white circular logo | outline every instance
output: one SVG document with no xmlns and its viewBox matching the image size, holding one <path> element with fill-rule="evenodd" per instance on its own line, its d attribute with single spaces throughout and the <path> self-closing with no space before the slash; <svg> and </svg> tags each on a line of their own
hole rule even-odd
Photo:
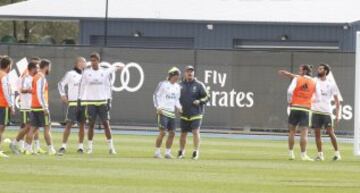
<svg viewBox="0 0 360 193">
<path fill-rule="evenodd" d="M 136 92 L 142 88 L 144 81 L 144 72 L 142 68 L 139 64 L 132 62 L 125 65 L 125 66 L 122 70 L 120 76 L 120 80 L 121 86 L 115 86 L 116 74 L 117 73 L 113 72 L 111 78 L 112 90 L 116 92 L 120 92 L 124 90 L 130 92 Z M 130 85 L 129 86 L 131 77 L 129 68 L 133 68 L 137 70 L 139 74 L 139 79 L 136 86 L 132 87 Z M 102 62 L 101 61 L 100 66 L 110 67 L 112 66 L 110 63 L 106 62 Z M 112 64 L 115 65 L 119 63 L 122 64 L 121 62 L 116 62 Z"/>
</svg>

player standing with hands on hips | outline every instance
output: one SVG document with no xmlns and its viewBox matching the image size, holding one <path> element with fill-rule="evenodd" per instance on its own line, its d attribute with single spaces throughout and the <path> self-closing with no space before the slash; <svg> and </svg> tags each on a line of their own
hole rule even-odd
<svg viewBox="0 0 360 193">
<path fill-rule="evenodd" d="M 178 158 L 183 160 L 185 153 L 185 148 L 187 136 L 187 132 L 192 132 L 193 136 L 193 145 L 194 150 L 192 155 L 192 159 L 196 160 L 199 158 L 200 138 L 200 129 L 202 122 L 204 111 L 204 105 L 208 102 L 210 98 L 209 93 L 204 84 L 195 78 L 194 73 L 194 66 L 186 66 L 185 71 L 184 80 L 180 83 L 181 89 L 181 93 L 180 102 L 183 108 L 183 112 L 181 115 L 181 123 L 180 121 L 181 128 L 180 145 L 180 149 L 178 153 Z"/>
</svg>

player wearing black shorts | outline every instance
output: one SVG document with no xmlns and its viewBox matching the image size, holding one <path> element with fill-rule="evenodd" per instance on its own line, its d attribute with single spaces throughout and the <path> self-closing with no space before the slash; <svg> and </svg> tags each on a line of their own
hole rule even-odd
<svg viewBox="0 0 360 193">
<path fill-rule="evenodd" d="M 113 142 L 111 131 L 110 122 L 110 105 L 109 101 L 110 95 L 109 89 L 110 89 L 109 81 L 112 73 L 113 73 L 124 68 L 124 64 L 120 63 L 115 64 L 108 68 L 104 68 L 100 66 L 100 55 L 97 53 L 91 53 L 90 58 L 91 66 L 84 69 L 81 80 L 80 85 L 79 99 L 78 103 L 86 107 L 86 112 L 87 118 L 89 122 L 88 137 L 88 148 L 87 153 L 89 154 L 93 153 L 93 145 L 94 129 L 97 118 L 99 118 L 104 128 L 105 134 L 109 148 L 109 154 L 116 154 L 115 148 Z"/>
<path fill-rule="evenodd" d="M 311 125 L 312 123 L 311 128 L 316 129 L 318 128 L 321 129 L 333 128 L 334 124 L 333 123 L 333 119 L 330 114 L 314 111 L 312 113 Z"/>
<path fill-rule="evenodd" d="M 318 153 L 315 160 L 321 161 L 325 159 L 322 149 L 321 130 L 324 129 L 326 130 L 331 140 L 335 153 L 332 160 L 341 160 L 341 156 L 338 147 L 336 136 L 334 131 L 333 110 L 331 103 L 334 98 L 336 108 L 335 117 L 335 123 L 339 123 L 339 118 L 340 104 L 338 88 L 334 82 L 330 80 L 328 76 L 330 72 L 330 66 L 327 64 L 320 64 L 317 70 L 318 72 L 318 76 L 316 79 L 316 91 L 314 100 L 312 106 L 313 113 L 312 114 L 312 127 L 315 131 L 315 136 Z"/>
<path fill-rule="evenodd" d="M 20 78 L 21 82 L 19 90 L 20 94 L 20 106 L 21 128 L 14 140 L 10 144 L 10 148 L 14 154 L 25 153 L 25 146 L 24 139 L 25 135 L 29 132 L 31 126 L 30 122 L 32 97 L 32 82 L 33 78 L 36 74 L 38 69 L 38 62 L 34 61 L 28 64 L 27 70 Z M 40 147 L 39 132 L 34 133 L 34 147 L 35 145 L 34 152 L 36 153 L 43 154 L 47 152 Z"/>
<path fill-rule="evenodd" d="M 298 75 L 296 75 L 284 70 L 280 70 L 279 73 L 282 76 L 292 79 L 291 83 L 288 90 L 288 101 L 290 108 L 290 114 L 288 118 L 289 136 L 288 140 L 289 156 L 289 160 L 295 160 L 295 155 L 293 149 L 294 148 L 296 131 L 299 128 L 301 132 L 300 140 L 301 156 L 302 161 L 314 161 L 307 154 L 308 128 L 310 127 L 310 114 L 312 99 L 315 92 L 316 85 L 314 81 L 311 76 L 311 71 L 312 67 L 309 65 L 301 65 L 298 70 L 299 70 Z"/>
<path fill-rule="evenodd" d="M 51 68 L 51 62 L 46 59 L 42 59 L 40 63 L 40 68 L 38 73 L 33 77 L 32 86 L 32 108 L 30 116 L 30 121 L 31 127 L 26 138 L 25 153 L 27 155 L 31 155 L 34 153 L 32 147 L 32 143 L 35 133 L 38 132 L 39 128 L 44 127 L 44 132 L 45 140 L 47 144 L 48 148 L 48 155 L 56 155 L 56 151 L 53 145 L 51 133 L 51 122 L 49 109 L 48 94 L 48 90 L 49 90 L 47 81 L 46 76 L 50 74 Z"/>
<path fill-rule="evenodd" d="M 82 73 L 86 65 L 86 60 L 82 57 L 78 57 L 75 61 L 73 69 L 67 72 L 60 82 L 58 84 L 58 88 L 62 101 L 67 105 L 66 118 L 66 127 L 65 125 L 62 141 L 62 145 L 58 152 L 59 155 L 63 155 L 67 149 L 67 143 L 71 130 L 75 123 L 78 123 L 79 127 L 78 141 L 78 145 L 77 152 L 81 154 L 84 152 L 84 146 L 83 144 L 85 132 L 85 124 L 86 120 L 85 115 L 85 107 L 78 103 L 78 98 L 80 82 L 82 77 Z"/>
<path fill-rule="evenodd" d="M 310 113 L 311 113 L 310 109 L 298 107 L 291 107 L 290 110 L 290 114 L 288 120 L 288 124 L 297 126 L 302 127 L 309 127 L 310 125 Z"/>
<path fill-rule="evenodd" d="M 180 85 L 177 83 L 179 79 L 180 75 L 180 69 L 174 67 L 169 70 L 167 80 L 161 81 L 155 91 L 153 96 L 153 100 L 157 115 L 157 121 L 159 130 L 159 134 L 156 140 L 155 147 L 156 148 L 154 156 L 156 158 L 162 158 L 161 152 L 160 148 L 164 137 L 168 132 L 168 137 L 166 143 L 165 158 L 170 159 L 173 157 L 171 153 L 171 149 L 175 135 L 176 124 L 175 123 L 175 115 L 176 111 L 182 112 L 182 108 L 179 101 L 180 97 Z"/>
<path fill-rule="evenodd" d="M 0 158 L 8 158 L 8 154 L 7 156 L 1 149 L 1 144 L 2 136 L 5 130 L 6 125 L 8 124 L 9 116 L 9 108 L 13 115 L 15 111 L 14 104 L 11 98 L 11 88 L 9 80 L 8 73 L 9 73 L 13 63 L 13 60 L 9 57 L 2 57 L 0 61 L 0 113 Z"/>
<path fill-rule="evenodd" d="M 193 136 L 194 149 L 191 157 L 195 160 L 199 158 L 200 138 L 200 128 L 202 123 L 204 111 L 204 105 L 208 102 L 210 97 L 209 93 L 204 84 L 195 78 L 194 73 L 194 66 L 186 66 L 185 71 L 184 80 L 180 83 L 181 89 L 181 93 L 180 102 L 183 108 L 183 112 L 180 118 L 181 119 L 180 124 L 181 129 L 180 144 L 180 149 L 178 153 L 178 158 L 184 158 L 185 152 L 185 146 L 188 132 L 192 132 Z"/>
</svg>

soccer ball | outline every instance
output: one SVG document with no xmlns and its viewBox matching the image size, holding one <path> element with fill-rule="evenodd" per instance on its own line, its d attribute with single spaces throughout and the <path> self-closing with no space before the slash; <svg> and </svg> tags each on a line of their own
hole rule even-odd
<svg viewBox="0 0 360 193">
<path fill-rule="evenodd" d="M 11 143 L 11 139 L 7 138 L 6 138 L 2 141 L 6 144 L 10 144 Z"/>
</svg>

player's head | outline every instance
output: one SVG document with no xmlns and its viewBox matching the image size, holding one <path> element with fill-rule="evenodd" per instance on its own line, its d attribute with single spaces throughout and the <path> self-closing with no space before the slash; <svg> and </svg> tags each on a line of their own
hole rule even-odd
<svg viewBox="0 0 360 193">
<path fill-rule="evenodd" d="M 168 72 L 168 80 L 173 83 L 177 82 L 179 79 L 181 73 L 179 69 L 176 67 L 172 67 Z"/>
<path fill-rule="evenodd" d="M 40 64 L 41 60 L 41 58 L 39 57 L 34 57 L 30 58 L 30 61 L 31 63 Z"/>
<path fill-rule="evenodd" d="M 307 75 L 307 76 L 311 76 L 312 74 L 312 66 L 308 64 L 304 64 L 300 65 L 298 74 L 302 76 Z"/>
<path fill-rule="evenodd" d="M 99 64 L 101 59 L 100 56 L 100 54 L 96 52 L 92 52 L 94 53 L 91 53 L 90 58 L 90 60 L 92 67 L 97 69 L 98 67 L 99 69 Z"/>
<path fill-rule="evenodd" d="M 7 55 L 0 55 L 0 61 L 2 58 L 9 57 Z"/>
<path fill-rule="evenodd" d="M 190 65 L 188 66 L 186 66 L 184 72 L 185 70 L 184 76 L 186 80 L 193 80 L 194 78 L 194 67 Z"/>
<path fill-rule="evenodd" d="M 9 72 L 10 72 L 11 67 L 13 63 L 13 61 L 10 57 L 7 56 L 3 57 L 0 61 L 0 66 L 1 70 L 2 70 L 8 73 Z"/>
<path fill-rule="evenodd" d="M 32 76 L 33 76 L 37 73 L 38 69 L 38 64 L 34 62 L 30 62 L 27 67 L 28 73 Z"/>
<path fill-rule="evenodd" d="M 330 73 L 331 69 L 331 68 L 328 64 L 322 63 L 320 64 L 319 65 L 317 70 L 318 76 L 318 77 L 322 77 L 326 76 Z"/>
<path fill-rule="evenodd" d="M 51 69 L 51 61 L 47 59 L 42 59 L 40 62 L 39 67 L 40 65 L 40 70 L 46 74 L 47 75 L 50 73 Z"/>
<path fill-rule="evenodd" d="M 83 70 L 86 66 L 86 59 L 83 57 L 77 57 L 75 61 L 74 67 L 80 70 Z"/>
</svg>

